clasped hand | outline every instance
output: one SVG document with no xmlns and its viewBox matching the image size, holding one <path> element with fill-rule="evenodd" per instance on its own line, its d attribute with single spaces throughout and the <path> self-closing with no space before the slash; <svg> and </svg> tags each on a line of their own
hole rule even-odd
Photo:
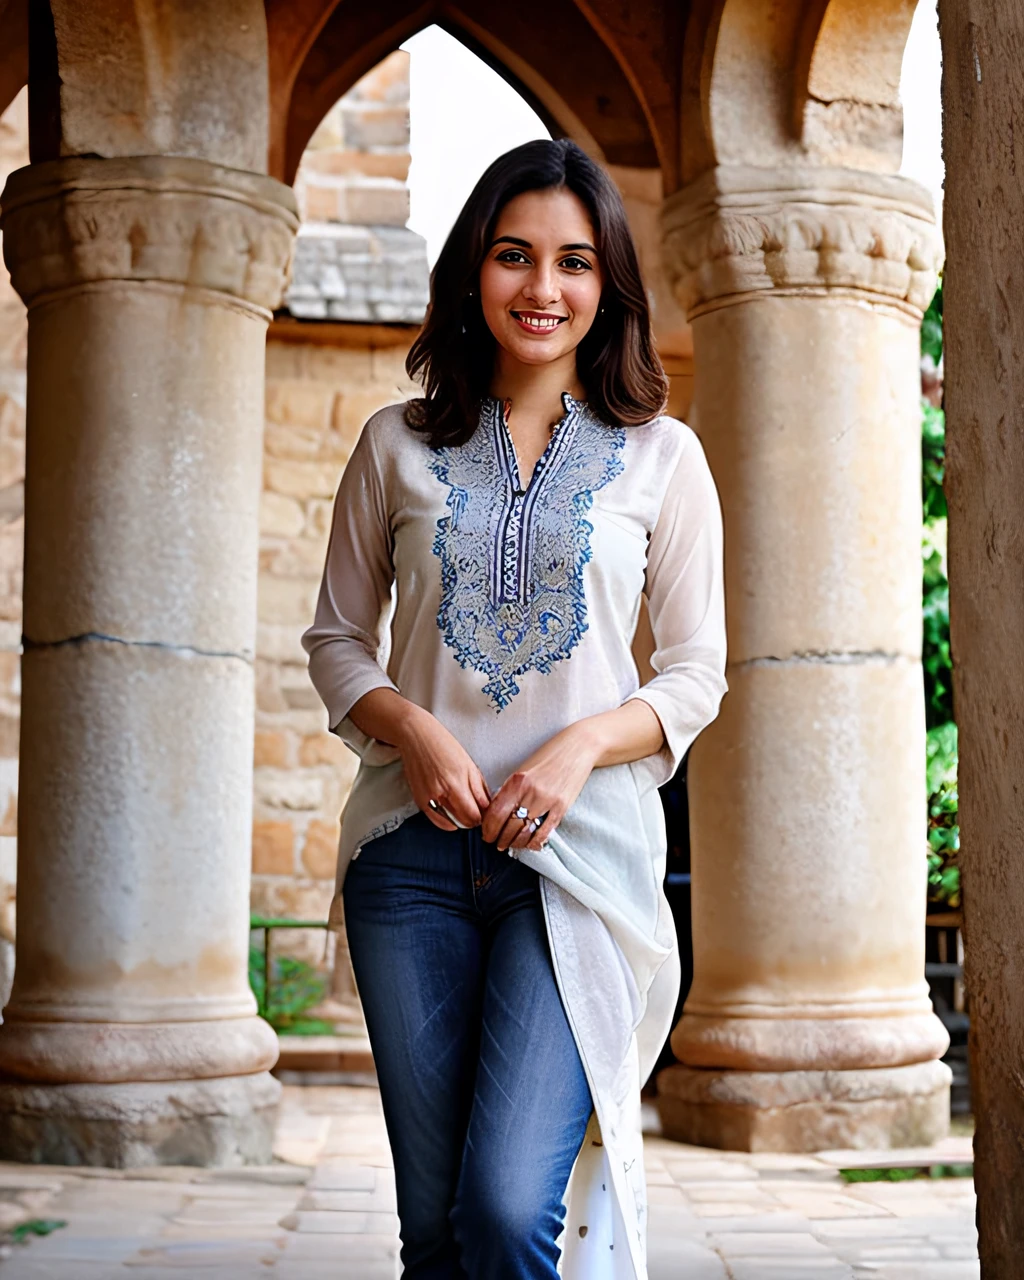
<svg viewBox="0 0 1024 1280">
<path fill-rule="evenodd" d="M 597 748 L 583 720 L 558 733 L 527 759 L 492 796 L 478 766 L 454 736 L 433 715 L 423 710 L 408 719 L 398 743 L 406 777 L 417 805 L 440 830 L 481 826 L 484 839 L 502 849 L 541 849 L 578 796 L 597 762 Z M 515 816 L 525 810 L 529 817 Z"/>
</svg>

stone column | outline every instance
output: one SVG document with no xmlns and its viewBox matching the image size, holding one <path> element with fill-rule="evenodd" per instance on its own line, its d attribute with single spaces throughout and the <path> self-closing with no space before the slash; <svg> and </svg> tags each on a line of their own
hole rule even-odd
<svg viewBox="0 0 1024 1280">
<path fill-rule="evenodd" d="M 267 1073 L 277 1056 L 276 1036 L 257 1016 L 247 981 L 254 647 L 265 327 L 283 287 L 296 221 L 291 190 L 268 178 L 195 159 L 147 157 L 123 159 L 67 159 L 32 165 L 13 174 L 2 196 L 3 246 L 14 284 L 29 308 L 23 681 L 16 977 L 0 1034 L 0 1155 L 9 1159 L 121 1166 L 160 1162 L 217 1164 L 268 1160 L 278 1085 Z"/>
<path fill-rule="evenodd" d="M 671 1044 L 680 1063 L 659 1075 L 660 1108 L 666 1132 L 688 1141 L 737 1149 L 813 1150 L 826 1147 L 907 1145 L 937 1138 L 948 1125 L 947 1035 L 932 1011 L 923 974 L 926 861 L 925 730 L 922 675 L 919 324 L 934 287 L 941 249 L 927 192 L 901 178 L 847 170 L 719 169 L 709 173 L 666 202 L 666 260 L 693 325 L 696 373 L 694 423 L 706 448 L 724 506 L 730 690 L 719 718 L 694 747 L 689 770 L 692 839 L 694 982 Z"/>
</svg>

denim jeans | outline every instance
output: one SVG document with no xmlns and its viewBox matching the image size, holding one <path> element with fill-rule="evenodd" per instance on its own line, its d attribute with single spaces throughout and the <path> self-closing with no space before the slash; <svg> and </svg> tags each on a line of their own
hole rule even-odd
<svg viewBox="0 0 1024 1280">
<path fill-rule="evenodd" d="M 420 814 L 367 845 L 348 870 L 343 893 L 348 942 L 374 1055 L 396 1175 L 404 1277 L 417 1280 L 555 1280 L 565 1211 L 562 1198 L 592 1110 L 588 1085 L 555 983 L 536 873 L 484 841 L 479 829 L 443 833 Z"/>
</svg>

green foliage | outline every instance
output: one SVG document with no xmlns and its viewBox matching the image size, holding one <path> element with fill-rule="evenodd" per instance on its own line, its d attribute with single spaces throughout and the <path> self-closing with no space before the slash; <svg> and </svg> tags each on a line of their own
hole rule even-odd
<svg viewBox="0 0 1024 1280">
<path fill-rule="evenodd" d="M 64 1220 L 32 1219 L 15 1226 L 9 1233 L 9 1239 L 16 1244 L 23 1244 L 32 1236 L 46 1236 L 59 1229 L 66 1227 L 68 1223 Z"/>
<path fill-rule="evenodd" d="M 930 357 L 937 367 L 941 359 L 943 348 L 943 298 L 941 283 L 924 316 L 921 331 L 921 354 Z"/>
<path fill-rule="evenodd" d="M 953 713 L 949 624 L 949 593 L 946 566 L 946 501 L 944 492 L 945 422 L 943 411 L 923 401 L 922 443 L 923 569 L 923 660 L 928 731 L 926 752 L 928 803 L 928 901 L 957 909 L 961 902 L 960 890 L 957 770 L 957 731 Z M 942 291 L 940 286 L 924 318 L 921 333 L 921 353 L 938 366 L 942 357 Z"/>
<path fill-rule="evenodd" d="M 899 1182 L 928 1177 L 934 1179 L 973 1177 L 974 1168 L 973 1163 L 961 1164 L 934 1164 L 910 1167 L 886 1167 L 839 1169 L 840 1176 L 846 1183 L 888 1182 Z"/>
<path fill-rule="evenodd" d="M 258 1013 L 278 1032 L 293 1035 L 332 1035 L 335 1027 L 329 1021 L 304 1016 L 307 1011 L 322 1002 L 327 990 L 327 979 L 307 962 L 286 956 L 275 957 L 272 961 L 270 988 L 268 998 L 266 954 L 261 938 L 260 943 L 249 942 L 249 982 L 257 1002 Z M 262 930 L 265 926 L 261 919 L 256 927 Z"/>
</svg>

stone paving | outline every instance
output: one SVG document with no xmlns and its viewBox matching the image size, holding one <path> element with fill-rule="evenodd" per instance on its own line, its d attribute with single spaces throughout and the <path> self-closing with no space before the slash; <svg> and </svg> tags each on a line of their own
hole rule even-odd
<svg viewBox="0 0 1024 1280">
<path fill-rule="evenodd" d="M 168 1168 L 122 1172 L 0 1164 L 0 1230 L 27 1216 L 66 1219 L 66 1228 L 11 1248 L 0 1265 L 1 1280 L 204 1280 L 393 1280 L 398 1271 L 393 1179 L 377 1091 L 368 1087 L 286 1087 L 273 1166 L 231 1171 Z M 828 1153 L 820 1156 L 740 1155 L 689 1147 L 650 1136 L 645 1147 L 651 1199 L 650 1280 L 978 1280 L 971 1179 L 926 1179 L 896 1183 L 843 1183 L 837 1169 L 876 1162 L 868 1153 Z M 959 1163 L 970 1159 L 970 1139 L 953 1139 L 911 1159 L 916 1163 Z M 896 1153 L 876 1153 L 882 1163 Z"/>
</svg>

